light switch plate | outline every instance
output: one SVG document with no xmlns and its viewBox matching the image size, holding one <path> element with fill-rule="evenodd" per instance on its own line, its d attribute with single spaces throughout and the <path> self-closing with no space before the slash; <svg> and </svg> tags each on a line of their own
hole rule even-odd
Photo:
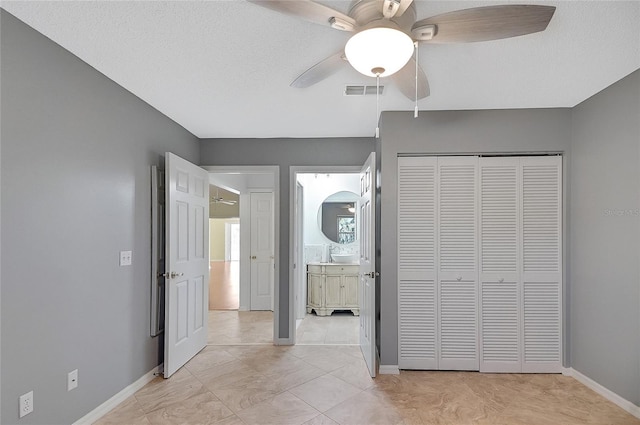
<svg viewBox="0 0 640 425">
<path fill-rule="evenodd" d="M 120 251 L 120 266 L 128 266 L 132 264 L 132 251 Z"/>
</svg>

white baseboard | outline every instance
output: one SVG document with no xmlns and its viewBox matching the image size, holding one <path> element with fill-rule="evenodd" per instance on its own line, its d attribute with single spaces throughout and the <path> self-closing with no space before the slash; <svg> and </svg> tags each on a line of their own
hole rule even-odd
<svg viewBox="0 0 640 425">
<path fill-rule="evenodd" d="M 99 420 L 114 408 L 128 398 L 155 378 L 157 373 L 163 371 L 163 363 L 150 371 L 103 403 L 83 417 L 72 424 L 75 425 L 89 425 Z"/>
<path fill-rule="evenodd" d="M 399 375 L 400 371 L 398 365 L 380 365 L 379 368 L 379 373 L 382 375 L 386 374 L 389 375 Z"/>
<path fill-rule="evenodd" d="M 576 370 L 572 368 L 564 368 L 563 375 L 570 376 L 623 409 L 632 415 L 640 419 L 640 407 L 627 400 Z"/>
</svg>

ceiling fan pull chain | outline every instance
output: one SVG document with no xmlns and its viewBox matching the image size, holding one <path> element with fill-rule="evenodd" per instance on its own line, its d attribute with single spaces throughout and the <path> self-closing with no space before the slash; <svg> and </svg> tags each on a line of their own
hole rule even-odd
<svg viewBox="0 0 640 425">
<path fill-rule="evenodd" d="M 379 108 L 379 90 L 380 72 L 376 72 L 376 127 L 375 134 L 376 138 L 379 138 Z"/>
<path fill-rule="evenodd" d="M 418 41 L 414 42 L 415 50 L 415 101 L 414 118 L 418 118 L 418 78 L 419 56 L 419 46 Z"/>
</svg>

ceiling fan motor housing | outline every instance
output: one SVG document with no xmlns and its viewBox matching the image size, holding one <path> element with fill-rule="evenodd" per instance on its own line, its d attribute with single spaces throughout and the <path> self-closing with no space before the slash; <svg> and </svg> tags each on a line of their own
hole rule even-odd
<svg viewBox="0 0 640 425">
<path fill-rule="evenodd" d="M 413 2 L 401 16 L 394 16 L 389 19 L 385 18 L 383 14 L 383 2 L 380 0 L 360 0 L 353 3 L 348 13 L 356 22 L 359 29 L 362 30 L 378 26 L 383 26 L 384 22 L 395 24 L 394 29 L 397 29 L 409 35 L 411 31 L 411 27 L 417 19 L 415 6 Z"/>
</svg>

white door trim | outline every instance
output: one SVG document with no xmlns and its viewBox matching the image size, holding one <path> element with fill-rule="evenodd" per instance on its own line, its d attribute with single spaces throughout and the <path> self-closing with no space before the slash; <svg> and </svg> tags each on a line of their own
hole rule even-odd
<svg viewBox="0 0 640 425">
<path fill-rule="evenodd" d="M 286 345 L 295 345 L 296 341 L 296 322 L 295 299 L 293 295 L 295 292 L 295 271 L 293 266 L 296 261 L 296 253 L 294 249 L 294 239 L 296 220 L 295 208 L 297 175 L 300 173 L 317 173 L 321 174 L 332 173 L 348 173 L 359 174 L 362 166 L 289 166 L 289 173 L 290 178 L 289 187 L 289 288 L 289 338 L 281 340 L 281 344 Z"/>
<path fill-rule="evenodd" d="M 280 289 L 279 285 L 280 279 L 280 268 L 279 264 L 280 252 L 280 166 L 206 166 L 202 165 L 201 167 L 210 173 L 231 174 L 272 174 L 274 177 L 274 185 L 273 189 L 274 199 L 274 258 L 275 265 L 274 272 L 274 315 L 273 326 L 274 344 L 279 345 L 285 344 L 279 337 L 279 295 Z"/>
</svg>

